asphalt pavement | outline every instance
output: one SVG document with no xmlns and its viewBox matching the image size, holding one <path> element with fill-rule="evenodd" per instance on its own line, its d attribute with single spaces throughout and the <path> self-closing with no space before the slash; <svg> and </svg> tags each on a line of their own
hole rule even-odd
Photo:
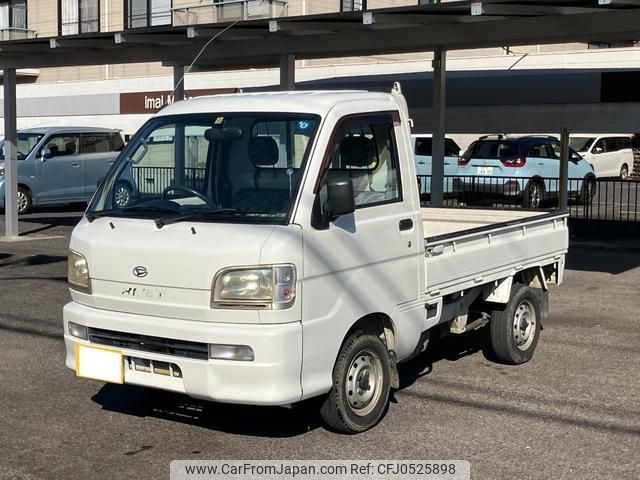
<svg viewBox="0 0 640 480">
<path fill-rule="evenodd" d="M 80 213 L 67 209 L 53 209 L 22 216 L 21 231 L 30 233 L 18 242 L 0 241 L 0 454 L 0 479 L 167 479 L 171 459 L 468 459 L 473 479 L 637 479 L 640 475 L 640 294 L 640 250 L 634 242 L 585 242 L 572 244 L 563 285 L 551 290 L 551 314 L 532 362 L 517 367 L 495 364 L 486 353 L 486 329 L 468 335 L 447 337 L 401 369 L 402 388 L 395 392 L 387 417 L 373 430 L 353 437 L 327 432 L 321 425 L 313 402 L 290 409 L 223 405 L 126 385 L 118 386 L 78 378 L 64 366 L 64 344 L 62 338 L 62 307 L 69 299 L 66 283 L 66 257 L 68 236 Z"/>
</svg>

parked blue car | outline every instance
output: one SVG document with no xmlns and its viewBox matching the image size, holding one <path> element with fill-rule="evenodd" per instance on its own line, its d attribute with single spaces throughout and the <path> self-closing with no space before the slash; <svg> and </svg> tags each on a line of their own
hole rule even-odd
<svg viewBox="0 0 640 480">
<path fill-rule="evenodd" d="M 558 198 L 559 193 L 560 143 L 557 138 L 550 136 L 533 135 L 516 137 L 501 135 L 483 136 L 470 145 L 467 150 L 459 159 L 455 188 L 461 198 L 473 200 L 499 197 L 517 202 L 526 208 L 539 208 L 545 200 Z M 569 179 L 569 197 L 580 203 L 587 204 L 591 202 L 595 191 L 595 177 L 592 166 L 571 149 L 568 173 Z"/>
<path fill-rule="evenodd" d="M 96 190 L 98 181 L 104 177 L 124 146 L 122 136 L 118 130 L 100 128 L 78 127 L 48 127 L 19 130 L 17 136 L 18 194 L 18 214 L 28 213 L 33 205 L 42 205 L 88 201 Z M 4 208 L 5 189 L 4 140 L 0 144 L 0 208 Z"/>
<path fill-rule="evenodd" d="M 416 169 L 416 173 L 418 177 L 421 197 L 428 197 L 431 192 L 432 158 L 432 134 L 415 134 L 411 136 L 412 140 Z M 458 168 L 457 162 L 461 149 L 451 138 L 445 138 L 444 179 L 443 191 L 445 194 L 453 192 L 453 177 L 456 173 Z"/>
</svg>

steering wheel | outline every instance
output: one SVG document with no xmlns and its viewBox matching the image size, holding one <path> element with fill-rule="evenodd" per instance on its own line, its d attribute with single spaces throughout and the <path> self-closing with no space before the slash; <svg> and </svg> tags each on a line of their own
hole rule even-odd
<svg viewBox="0 0 640 480">
<path fill-rule="evenodd" d="M 201 200 L 209 206 L 213 208 L 218 208 L 212 201 L 202 194 L 194 189 L 188 187 L 180 186 L 167 186 L 162 192 L 162 199 L 168 200 L 168 196 L 167 193 L 171 191 L 182 191 L 190 194 L 196 197 Z"/>
</svg>

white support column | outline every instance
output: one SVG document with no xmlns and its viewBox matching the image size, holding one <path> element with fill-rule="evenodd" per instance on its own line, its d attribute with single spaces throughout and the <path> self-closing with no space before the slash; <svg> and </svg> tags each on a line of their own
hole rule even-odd
<svg viewBox="0 0 640 480">
<path fill-rule="evenodd" d="M 295 90 L 295 56 L 290 54 L 282 54 L 280 61 L 280 90 L 285 91 L 291 91 Z"/>
<path fill-rule="evenodd" d="M 444 177 L 445 128 L 445 105 L 446 83 L 446 51 L 441 48 L 437 48 L 434 52 L 433 67 L 433 112 L 432 145 L 431 200 L 431 206 L 440 207 L 443 203 Z"/>
<path fill-rule="evenodd" d="M 561 133 L 560 169 L 559 176 L 560 181 L 559 190 L 559 199 L 558 208 L 563 210 L 568 208 L 568 188 L 569 190 L 568 179 L 569 157 L 570 153 L 569 148 L 569 131 L 565 126 Z"/>
<path fill-rule="evenodd" d="M 4 106 L 4 146 L 5 168 L 4 184 L 5 190 L 5 236 L 9 238 L 18 237 L 18 216 L 17 193 L 17 122 L 16 99 L 16 69 L 4 69 L 3 74 Z"/>
</svg>

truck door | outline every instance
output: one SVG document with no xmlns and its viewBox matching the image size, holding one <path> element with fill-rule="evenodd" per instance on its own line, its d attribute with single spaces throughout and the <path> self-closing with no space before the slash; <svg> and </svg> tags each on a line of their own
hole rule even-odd
<svg viewBox="0 0 640 480">
<path fill-rule="evenodd" d="M 81 156 L 79 152 L 80 140 L 80 134 L 66 134 L 62 135 L 53 135 L 47 139 L 44 145 L 48 148 L 51 154 L 49 158 L 39 156 L 35 188 L 34 192 L 40 203 L 57 202 L 67 202 L 82 201 L 84 197 L 83 192 L 83 168 Z"/>
<path fill-rule="evenodd" d="M 403 131 L 391 112 L 346 117 L 338 123 L 327 148 L 323 169 L 319 172 L 316 204 L 325 205 L 327 197 L 326 179 L 332 176 L 351 178 L 354 187 L 356 208 L 355 213 L 339 217 L 336 221 L 316 225 L 304 231 L 304 247 L 303 320 L 305 357 L 304 380 L 307 388 L 313 390 L 317 372 L 330 372 L 344 334 L 358 319 L 375 312 L 386 312 L 389 316 L 395 306 L 415 302 L 419 295 L 419 276 L 423 239 L 418 237 L 422 231 L 418 226 L 421 211 L 413 205 L 416 186 L 414 170 L 407 163 L 414 161 L 412 151 L 402 143 L 403 163 L 400 162 L 397 139 Z"/>
</svg>

